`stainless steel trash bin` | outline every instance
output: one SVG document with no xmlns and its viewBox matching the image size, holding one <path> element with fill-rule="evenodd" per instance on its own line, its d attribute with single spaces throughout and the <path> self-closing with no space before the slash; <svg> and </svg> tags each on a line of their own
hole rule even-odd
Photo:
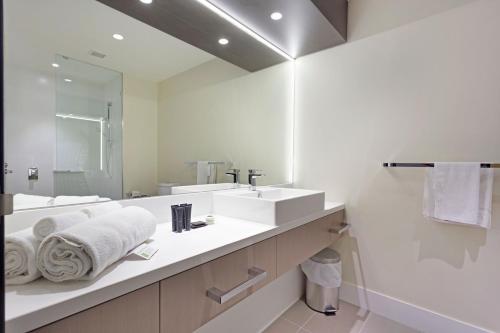
<svg viewBox="0 0 500 333">
<path fill-rule="evenodd" d="M 306 288 L 306 302 L 309 307 L 316 311 L 321 312 L 327 315 L 335 315 L 339 308 L 339 292 L 340 288 L 328 288 L 315 283 L 307 279 Z M 334 264 L 341 263 L 340 256 L 337 252 L 329 248 L 326 248 L 310 258 L 313 261 L 318 264 Z"/>
</svg>

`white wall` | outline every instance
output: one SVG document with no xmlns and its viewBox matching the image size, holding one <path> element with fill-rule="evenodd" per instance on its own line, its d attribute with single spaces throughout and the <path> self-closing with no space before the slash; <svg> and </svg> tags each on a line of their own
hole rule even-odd
<svg viewBox="0 0 500 333">
<path fill-rule="evenodd" d="M 400 169 L 388 170 L 381 167 L 382 161 L 500 161 L 500 46 L 498 42 L 500 1 L 480 0 L 380 33 L 341 46 L 299 59 L 296 64 L 296 138 L 295 179 L 299 187 L 325 189 L 329 200 L 346 202 L 347 219 L 353 226 L 350 238 L 343 239 L 335 246 L 341 251 L 344 263 L 344 280 L 454 318 L 499 332 L 498 301 L 500 294 L 500 175 L 496 171 L 492 229 L 488 231 L 425 221 L 421 214 L 424 169 Z M 362 24 L 361 20 L 349 24 Z M 353 15 L 351 21 L 359 18 Z"/>
<path fill-rule="evenodd" d="M 9 169 L 14 172 L 5 176 L 6 184 L 6 190 L 10 193 L 18 193 L 48 195 L 53 195 L 53 166 L 55 159 L 55 85 L 54 76 L 49 72 L 42 71 L 12 62 L 9 53 L 7 53 L 5 67 L 5 107 L 5 129 L 4 136 L 5 140 L 4 155 Z M 39 181 L 28 181 L 28 170 L 31 166 L 39 168 Z M 11 50 L 6 48 L 7 52 Z"/>
<path fill-rule="evenodd" d="M 134 190 L 150 195 L 156 195 L 158 154 L 157 144 L 158 136 L 157 118 L 158 102 L 158 84 L 133 78 L 128 75 L 124 75 L 123 101 L 124 105 L 123 114 L 123 170 L 124 194 Z"/>
<path fill-rule="evenodd" d="M 205 64 L 160 83 L 158 121 L 158 173 L 160 182 L 175 182 L 185 185 L 196 183 L 196 170 L 194 166 L 188 166 L 184 163 L 188 161 L 204 160 L 232 162 L 232 166 L 242 170 L 241 181 L 246 182 L 247 170 L 251 168 L 264 169 L 266 176 L 258 180 L 260 184 L 278 184 L 288 182 L 291 174 L 293 95 L 293 63 L 285 63 L 254 73 L 247 73 L 218 59 Z M 229 177 L 224 176 L 224 167 L 220 167 L 218 182 L 231 181 Z"/>
</svg>

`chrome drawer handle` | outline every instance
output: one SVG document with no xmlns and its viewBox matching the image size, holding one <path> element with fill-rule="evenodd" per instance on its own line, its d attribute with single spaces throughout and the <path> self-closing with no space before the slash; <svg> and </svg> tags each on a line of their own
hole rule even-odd
<svg viewBox="0 0 500 333">
<path fill-rule="evenodd" d="M 207 292 L 207 296 L 211 299 L 220 304 L 224 304 L 239 294 L 262 281 L 267 278 L 267 272 L 261 269 L 255 267 L 251 267 L 248 271 L 249 278 L 245 281 L 234 288 L 227 291 L 223 291 L 215 287 L 210 288 Z"/>
<path fill-rule="evenodd" d="M 333 228 L 329 229 L 329 232 L 332 233 L 340 235 L 344 233 L 351 228 L 351 225 L 347 223 L 341 223 L 339 227 L 337 228 Z"/>
</svg>

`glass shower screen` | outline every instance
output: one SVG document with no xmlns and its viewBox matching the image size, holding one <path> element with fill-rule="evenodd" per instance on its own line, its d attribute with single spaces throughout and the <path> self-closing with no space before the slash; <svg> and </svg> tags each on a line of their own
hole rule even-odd
<svg viewBox="0 0 500 333">
<path fill-rule="evenodd" d="M 122 93 L 123 79 L 121 73 L 75 60 L 62 56 L 57 56 L 55 62 L 59 65 L 56 78 L 56 160 L 54 174 L 54 195 L 78 195 L 82 196 L 97 195 L 103 198 L 122 199 Z"/>
</svg>

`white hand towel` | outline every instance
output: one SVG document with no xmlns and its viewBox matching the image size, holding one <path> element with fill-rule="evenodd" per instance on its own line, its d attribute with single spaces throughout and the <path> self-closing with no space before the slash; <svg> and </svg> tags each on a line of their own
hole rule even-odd
<svg viewBox="0 0 500 333">
<path fill-rule="evenodd" d="M 58 196 L 54 198 L 53 203 L 55 205 L 62 205 L 79 204 L 86 203 L 95 202 L 99 201 L 99 196 Z"/>
<path fill-rule="evenodd" d="M 207 184 L 209 183 L 209 179 L 211 175 L 211 167 L 208 161 L 198 161 L 196 162 L 197 170 L 197 184 Z"/>
<path fill-rule="evenodd" d="M 37 265 L 43 276 L 52 282 L 60 282 L 68 280 L 92 280 L 107 267 L 126 255 L 130 251 L 151 237 L 155 231 L 157 222 L 155 216 L 145 209 L 137 207 L 129 207 L 117 210 L 51 235 L 44 240 L 40 246 L 37 257 Z"/>
<path fill-rule="evenodd" d="M 42 275 L 36 267 L 36 253 L 40 244 L 40 243 L 35 237 L 31 228 L 28 228 L 5 236 L 5 247 L 4 251 L 5 265 L 5 281 L 7 285 L 15 285 L 28 283 L 37 279 Z"/>
<path fill-rule="evenodd" d="M 493 179 L 493 169 L 481 169 L 479 163 L 435 163 L 434 168 L 429 168 L 427 171 L 424 189 L 424 203 L 423 212 L 424 216 L 443 222 L 458 223 L 489 228 L 491 223 L 491 210 Z"/>
<path fill-rule="evenodd" d="M 50 234 L 64 230 L 72 226 L 89 220 L 89 216 L 83 212 L 69 212 L 71 213 L 66 213 L 44 217 L 35 224 L 33 228 L 33 233 L 38 240 L 41 241 Z"/>
<path fill-rule="evenodd" d="M 115 201 L 110 201 L 112 202 L 108 202 L 101 204 L 93 205 L 83 209 L 81 211 L 86 214 L 89 218 L 93 218 L 98 217 L 100 216 L 122 208 L 121 204 L 119 202 Z"/>
</svg>

